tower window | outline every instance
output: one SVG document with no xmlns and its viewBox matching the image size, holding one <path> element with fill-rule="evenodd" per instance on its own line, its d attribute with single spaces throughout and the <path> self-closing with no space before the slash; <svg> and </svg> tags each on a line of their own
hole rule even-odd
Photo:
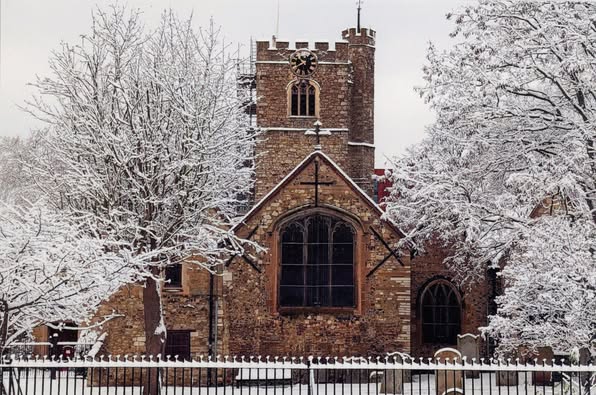
<svg viewBox="0 0 596 395">
<path fill-rule="evenodd" d="M 318 89 L 311 81 L 303 80 L 289 86 L 290 116 L 316 116 L 317 109 Z"/>
<path fill-rule="evenodd" d="M 461 308 L 458 293 L 452 284 L 447 281 L 439 280 L 428 285 L 422 294 L 421 301 L 422 335 L 424 343 L 431 343 L 456 344 L 458 335 L 461 329 L 460 314 L 461 316 Z"/>
<path fill-rule="evenodd" d="M 348 223 L 332 217 L 317 214 L 291 222 L 281 230 L 281 257 L 279 291 L 279 307 L 355 307 L 354 254 L 354 230 Z"/>
</svg>

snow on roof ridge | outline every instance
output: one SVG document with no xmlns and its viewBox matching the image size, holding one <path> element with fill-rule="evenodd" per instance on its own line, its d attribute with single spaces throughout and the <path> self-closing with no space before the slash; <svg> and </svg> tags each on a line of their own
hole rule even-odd
<svg viewBox="0 0 596 395">
<path fill-rule="evenodd" d="M 358 185 L 352 180 L 352 178 L 347 175 L 340 166 L 331 159 L 328 155 L 321 151 L 318 152 L 331 163 L 337 170 L 347 181 L 349 183 L 370 203 L 371 203 L 376 210 L 382 215 L 383 211 L 377 203 Z"/>
<path fill-rule="evenodd" d="M 307 156 L 291 171 L 277 184 L 265 195 L 244 215 L 238 224 L 234 225 L 231 230 L 233 232 L 237 230 L 237 228 L 244 224 L 246 219 L 250 217 L 253 213 L 255 211 L 267 200 L 276 192 L 278 188 L 294 175 L 294 173 L 306 163 L 310 158 L 318 153 L 323 153 L 319 151 L 313 151 Z"/>
<path fill-rule="evenodd" d="M 394 223 L 390 220 L 383 217 L 384 212 L 376 202 L 345 173 L 341 167 L 326 154 L 320 150 L 315 150 L 308 155 L 292 170 L 264 196 L 247 212 L 237 224 L 232 227 L 231 231 L 234 232 L 241 226 L 246 224 L 246 220 L 256 211 L 273 195 L 278 191 L 278 189 L 297 173 L 299 169 L 315 155 L 319 155 L 329 162 L 346 181 L 350 185 L 375 209 L 382 219 L 393 227 L 395 231 L 403 237 L 405 237 L 405 233 Z"/>
</svg>

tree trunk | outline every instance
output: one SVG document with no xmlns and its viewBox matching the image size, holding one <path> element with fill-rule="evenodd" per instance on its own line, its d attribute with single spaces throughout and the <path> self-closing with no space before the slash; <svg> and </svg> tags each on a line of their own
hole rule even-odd
<svg viewBox="0 0 596 395">
<path fill-rule="evenodd" d="M 8 332 L 8 323 L 9 317 L 8 304 L 4 299 L 0 304 L 2 308 L 2 323 L 0 327 L 0 359 L 4 360 L 4 356 Z"/>
<path fill-rule="evenodd" d="M 165 350 L 166 334 L 162 313 L 162 303 L 160 285 L 152 278 L 147 278 L 143 292 L 144 321 L 146 342 L 145 340 L 146 354 L 149 356 L 153 356 L 154 360 L 163 355 Z M 158 368 L 149 368 L 146 374 L 146 381 L 143 393 L 145 395 L 160 395 L 161 373 Z M 159 273 L 159 268 L 152 268 L 152 272 L 153 276 L 158 277 Z"/>
</svg>

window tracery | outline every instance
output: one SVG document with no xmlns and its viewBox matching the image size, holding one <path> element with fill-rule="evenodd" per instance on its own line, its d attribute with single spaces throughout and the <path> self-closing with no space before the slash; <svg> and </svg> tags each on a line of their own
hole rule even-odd
<svg viewBox="0 0 596 395">
<path fill-rule="evenodd" d="M 317 103 L 318 99 L 318 88 L 311 80 L 300 80 L 293 83 L 288 87 L 289 93 L 289 100 L 290 104 L 289 109 L 289 115 L 294 116 L 317 117 L 318 107 Z"/>
<path fill-rule="evenodd" d="M 422 336 L 424 343 L 432 343 L 457 344 L 457 336 L 461 330 L 461 307 L 458 293 L 454 286 L 447 281 L 439 280 L 428 285 L 422 293 L 421 300 Z"/>
<path fill-rule="evenodd" d="M 355 243 L 354 230 L 350 224 L 337 218 L 320 214 L 316 214 L 295 220 L 284 226 L 280 231 L 281 241 L 281 255 L 279 285 L 279 307 L 355 307 L 354 253 Z"/>
</svg>

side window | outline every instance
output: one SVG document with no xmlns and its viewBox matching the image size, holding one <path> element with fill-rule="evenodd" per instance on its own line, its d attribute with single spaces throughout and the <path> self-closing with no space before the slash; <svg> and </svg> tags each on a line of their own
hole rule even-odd
<svg viewBox="0 0 596 395">
<path fill-rule="evenodd" d="M 302 80 L 288 86 L 289 116 L 294 116 L 317 117 L 317 103 L 319 98 L 318 89 L 313 82 L 306 80 Z"/>
<path fill-rule="evenodd" d="M 172 359 L 176 356 L 178 356 L 178 360 L 189 361 L 191 360 L 190 342 L 190 331 L 186 330 L 168 330 L 165 351 L 165 355 L 171 357 Z"/>
<path fill-rule="evenodd" d="M 421 302 L 422 334 L 424 343 L 457 344 L 457 336 L 461 330 L 461 307 L 458 292 L 453 285 L 446 281 L 441 280 L 432 283 L 427 286 L 422 295 Z"/>
<path fill-rule="evenodd" d="M 173 264 L 166 267 L 165 272 L 165 282 L 164 286 L 167 288 L 172 288 L 176 289 L 178 288 L 182 288 L 182 264 Z"/>
</svg>

